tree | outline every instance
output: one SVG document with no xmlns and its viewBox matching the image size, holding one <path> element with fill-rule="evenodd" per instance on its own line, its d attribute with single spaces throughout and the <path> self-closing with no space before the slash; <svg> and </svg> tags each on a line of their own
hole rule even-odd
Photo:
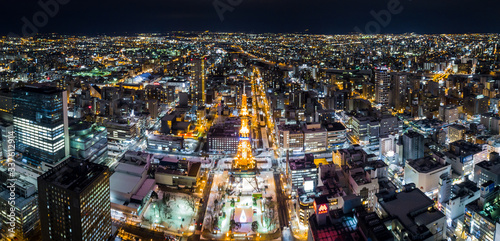
<svg viewBox="0 0 500 241">
<path fill-rule="evenodd" d="M 159 198 L 158 194 L 154 191 L 153 190 L 150 196 L 152 199 L 158 199 Z"/>
<path fill-rule="evenodd" d="M 274 226 L 276 222 L 276 218 L 275 211 L 276 204 L 275 202 L 271 200 L 267 200 L 265 203 L 265 210 L 264 216 L 267 222 L 266 223 L 267 228 L 269 229 Z"/>
<path fill-rule="evenodd" d="M 252 223 L 251 230 L 255 232 L 257 232 L 258 228 L 258 222 L 257 221 L 253 221 Z"/>
<path fill-rule="evenodd" d="M 195 198 L 190 196 L 191 197 L 188 197 L 186 201 L 187 201 L 188 208 L 189 207 L 190 207 L 194 213 L 195 209 Z"/>
<path fill-rule="evenodd" d="M 235 220 L 233 219 L 231 220 L 230 221 L 230 230 L 233 232 L 237 225 L 236 224 Z"/>
</svg>

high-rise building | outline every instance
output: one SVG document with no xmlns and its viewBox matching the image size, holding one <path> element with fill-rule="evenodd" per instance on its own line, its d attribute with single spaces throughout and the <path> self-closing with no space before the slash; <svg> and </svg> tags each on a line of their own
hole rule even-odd
<svg viewBox="0 0 500 241">
<path fill-rule="evenodd" d="M 375 70 L 375 81 L 376 85 L 375 92 L 375 102 L 383 106 L 387 106 L 389 103 L 389 92 L 391 79 L 387 69 L 381 68 L 383 69 L 379 69 Z"/>
<path fill-rule="evenodd" d="M 403 161 L 405 162 L 408 160 L 413 160 L 418 159 L 424 157 L 424 136 L 414 131 L 409 131 L 402 136 L 403 146 Z"/>
<path fill-rule="evenodd" d="M 393 107 L 398 111 L 400 111 L 409 104 L 409 89 L 408 87 L 409 83 L 408 73 L 391 73 L 391 84 L 389 100 L 391 106 Z"/>
<path fill-rule="evenodd" d="M 28 163 L 35 166 L 40 166 L 44 163 L 54 165 L 62 159 L 69 155 L 70 148 L 68 131 L 67 100 L 67 93 L 57 88 L 45 85 L 31 85 L 13 90 L 13 98 L 14 108 L 13 112 L 14 120 L 14 130 L 16 134 L 16 149 L 21 152 Z"/>
<path fill-rule="evenodd" d="M 111 224 L 110 179 L 109 169 L 106 166 L 70 158 L 51 169 L 38 178 L 39 204 L 39 210 L 41 225 L 42 240 L 46 241 L 65 240 L 108 240 L 111 235 Z"/>
<path fill-rule="evenodd" d="M 198 104 L 204 104 L 205 102 L 205 89 L 206 85 L 205 64 L 206 58 L 202 57 L 200 58 L 192 59 L 192 71 L 191 71 L 193 83 L 192 82 L 193 89 L 192 87 L 192 92 L 191 94 L 193 103 Z"/>
</svg>

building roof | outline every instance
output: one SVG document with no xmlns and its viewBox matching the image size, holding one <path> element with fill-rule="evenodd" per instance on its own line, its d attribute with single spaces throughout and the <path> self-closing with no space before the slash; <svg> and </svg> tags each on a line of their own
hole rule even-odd
<svg viewBox="0 0 500 241">
<path fill-rule="evenodd" d="M 94 163 L 81 161 L 73 158 L 69 158 L 69 159 L 61 163 L 55 167 L 51 169 L 39 177 L 38 178 L 38 182 L 42 181 L 61 188 L 79 193 L 85 189 L 89 185 L 102 175 L 103 173 L 108 171 L 108 167 L 106 166 Z"/>
<path fill-rule="evenodd" d="M 140 177 L 142 177 L 143 173 L 147 171 L 145 167 L 146 166 L 142 166 L 125 163 L 120 163 L 116 166 L 115 171 L 116 172 L 117 172 L 129 174 Z"/>
<path fill-rule="evenodd" d="M 110 189 L 113 191 L 129 194 L 131 194 L 134 189 L 139 183 L 141 179 L 141 177 L 134 176 L 129 174 L 117 172 L 116 172 L 111 175 L 110 180 Z"/>
<path fill-rule="evenodd" d="M 433 156 L 427 156 L 425 157 L 413 160 L 409 160 L 405 163 L 410 166 L 418 172 L 421 173 L 427 173 L 443 168 L 450 164 L 442 164 L 435 160 Z"/>
<path fill-rule="evenodd" d="M 432 200 L 426 196 L 423 192 L 416 188 L 411 188 L 387 198 L 382 195 L 377 194 L 380 204 L 390 217 L 398 219 L 407 230 L 414 234 L 419 234 L 421 230 L 420 226 L 424 226 L 441 218 L 445 217 L 444 214 L 432 208 L 429 210 L 434 204 Z"/>
<path fill-rule="evenodd" d="M 331 131 L 339 131 L 346 130 L 346 128 L 342 123 L 338 122 L 333 122 L 331 123 L 325 124 L 325 126 L 326 130 L 330 132 Z"/>
</svg>

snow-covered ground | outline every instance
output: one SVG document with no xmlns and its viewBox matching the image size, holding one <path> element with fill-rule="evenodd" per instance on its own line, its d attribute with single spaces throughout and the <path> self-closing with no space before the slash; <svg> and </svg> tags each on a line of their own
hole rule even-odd
<svg viewBox="0 0 500 241">
<path fill-rule="evenodd" d="M 144 217 L 148 222 L 146 223 L 151 223 L 174 232 L 182 232 L 191 231 L 190 227 L 195 217 L 196 206 L 191 199 L 193 198 L 187 194 L 177 193 L 169 193 L 170 197 L 167 201 L 163 201 L 163 192 L 159 192 L 159 199 L 150 204 L 145 212 Z"/>
</svg>

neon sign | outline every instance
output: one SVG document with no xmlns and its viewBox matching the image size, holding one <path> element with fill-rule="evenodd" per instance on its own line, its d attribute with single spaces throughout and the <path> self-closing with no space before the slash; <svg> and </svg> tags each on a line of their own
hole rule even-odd
<svg viewBox="0 0 500 241">
<path fill-rule="evenodd" d="M 316 210 L 318 214 L 324 214 L 328 212 L 328 208 L 327 204 L 321 204 L 317 210 Z"/>
</svg>

